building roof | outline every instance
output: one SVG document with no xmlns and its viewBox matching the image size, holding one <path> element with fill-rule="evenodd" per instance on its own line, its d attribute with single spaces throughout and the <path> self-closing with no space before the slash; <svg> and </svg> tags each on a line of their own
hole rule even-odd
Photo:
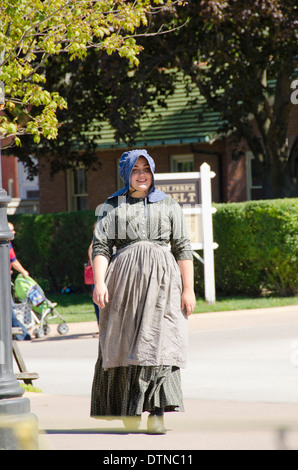
<svg viewBox="0 0 298 470">
<path fill-rule="evenodd" d="M 141 120 L 140 125 L 141 130 L 136 137 L 136 146 L 152 146 L 203 142 L 208 142 L 216 137 L 218 129 L 221 123 L 218 114 L 208 108 L 204 99 L 200 94 L 197 88 L 188 81 L 189 92 L 185 92 L 185 79 L 177 82 L 175 93 L 167 98 L 167 107 L 165 108 L 154 102 L 155 111 L 148 111 L 145 117 Z M 128 145 L 124 142 L 117 142 L 114 137 L 114 129 L 107 123 L 101 123 L 102 127 L 98 141 L 98 148 L 117 148 Z"/>
</svg>

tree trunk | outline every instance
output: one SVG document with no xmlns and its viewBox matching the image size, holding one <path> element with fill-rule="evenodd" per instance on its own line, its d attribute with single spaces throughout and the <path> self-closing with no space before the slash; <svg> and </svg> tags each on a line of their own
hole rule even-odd
<svg viewBox="0 0 298 470">
<path fill-rule="evenodd" d="M 290 166 L 288 162 L 283 164 L 279 161 L 274 163 L 275 164 L 270 165 L 270 171 L 266 174 L 265 172 L 263 177 L 264 187 L 264 199 L 275 199 L 291 197 L 298 197 L 298 188 L 297 179 L 295 182 L 295 178 L 291 177 Z"/>
</svg>

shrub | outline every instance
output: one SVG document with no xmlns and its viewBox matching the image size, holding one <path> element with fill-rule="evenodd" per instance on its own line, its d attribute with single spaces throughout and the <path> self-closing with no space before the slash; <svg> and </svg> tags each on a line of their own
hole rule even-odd
<svg viewBox="0 0 298 470">
<path fill-rule="evenodd" d="M 93 226 L 96 220 L 94 211 L 79 211 L 77 212 L 33 215 L 32 214 L 10 216 L 9 220 L 15 225 L 16 236 L 13 242 L 17 257 L 30 274 L 44 290 L 59 291 L 67 284 L 77 290 L 84 288 L 84 263 L 88 261 L 87 251 L 92 238 Z"/>
<path fill-rule="evenodd" d="M 216 204 L 217 212 L 213 215 L 214 240 L 220 246 L 215 251 L 215 269 L 216 291 L 225 295 L 235 295 L 240 294 L 259 295 L 265 291 L 284 296 L 298 294 L 298 199 L 283 199 L 281 200 L 255 201 L 240 203 Z M 77 290 L 84 289 L 84 264 L 87 260 L 87 251 L 92 238 L 93 225 L 96 220 L 94 211 L 77 211 L 79 212 L 32 215 L 17 215 L 8 217 L 16 227 L 16 238 L 13 243 L 18 258 L 31 275 L 45 290 L 60 291 L 63 286 L 68 285 Z M 204 284 L 202 263 L 195 261 L 195 287 L 198 294 L 202 295 Z"/>
<path fill-rule="evenodd" d="M 246 203 L 220 204 L 216 205 L 217 212 L 214 216 L 214 240 L 220 245 L 215 252 L 215 270 L 217 290 L 225 294 L 259 294 L 266 290 L 280 295 L 295 295 L 298 290 L 298 199 L 283 199 L 281 200 L 251 201 Z"/>
</svg>

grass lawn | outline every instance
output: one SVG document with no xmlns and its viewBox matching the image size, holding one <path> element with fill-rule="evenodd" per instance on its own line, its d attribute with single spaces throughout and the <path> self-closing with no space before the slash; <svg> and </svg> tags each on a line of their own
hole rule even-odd
<svg viewBox="0 0 298 470">
<path fill-rule="evenodd" d="M 96 321 L 96 318 L 91 296 L 87 294 L 81 294 L 74 293 L 70 294 L 52 294 L 50 295 L 46 294 L 49 300 L 53 302 L 58 302 L 57 310 L 67 323 L 75 322 L 79 322 Z M 52 321 L 48 316 L 49 323 L 57 323 L 58 321 L 55 317 Z"/>
<path fill-rule="evenodd" d="M 194 313 L 200 313 L 222 311 L 242 310 L 262 308 L 267 308 L 284 306 L 293 305 L 298 305 L 298 297 L 264 297 L 260 298 L 240 297 L 228 298 L 218 297 L 214 305 L 209 305 L 202 299 L 197 299 L 196 307 Z"/>
<path fill-rule="evenodd" d="M 298 297 L 287 297 L 283 298 L 277 297 L 251 298 L 245 297 L 223 298 L 218 296 L 216 303 L 213 305 L 209 305 L 202 299 L 198 299 L 194 313 L 200 313 L 235 310 L 276 307 L 291 305 L 298 305 Z M 76 322 L 96 321 L 96 318 L 91 297 L 87 294 L 57 294 L 48 296 L 49 300 L 57 302 L 58 304 L 57 310 L 67 323 Z M 56 318 L 49 322 L 58 323 Z"/>
</svg>

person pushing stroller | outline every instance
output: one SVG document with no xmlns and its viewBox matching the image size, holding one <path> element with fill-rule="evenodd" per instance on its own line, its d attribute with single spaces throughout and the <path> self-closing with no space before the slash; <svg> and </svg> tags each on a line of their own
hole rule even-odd
<svg viewBox="0 0 298 470">
<path fill-rule="evenodd" d="M 31 340 L 31 336 L 24 325 L 17 320 L 14 301 L 11 294 L 12 316 L 12 326 L 14 327 L 21 328 L 23 332 L 21 335 L 17 335 L 15 338 L 20 341 L 21 340 Z M 17 271 L 25 278 L 29 276 L 29 272 L 24 268 L 17 258 L 12 244 L 10 241 L 10 262 L 11 274 L 13 268 Z M 12 223 L 8 223 L 10 231 L 15 235 L 15 231 L 14 227 Z"/>
</svg>

